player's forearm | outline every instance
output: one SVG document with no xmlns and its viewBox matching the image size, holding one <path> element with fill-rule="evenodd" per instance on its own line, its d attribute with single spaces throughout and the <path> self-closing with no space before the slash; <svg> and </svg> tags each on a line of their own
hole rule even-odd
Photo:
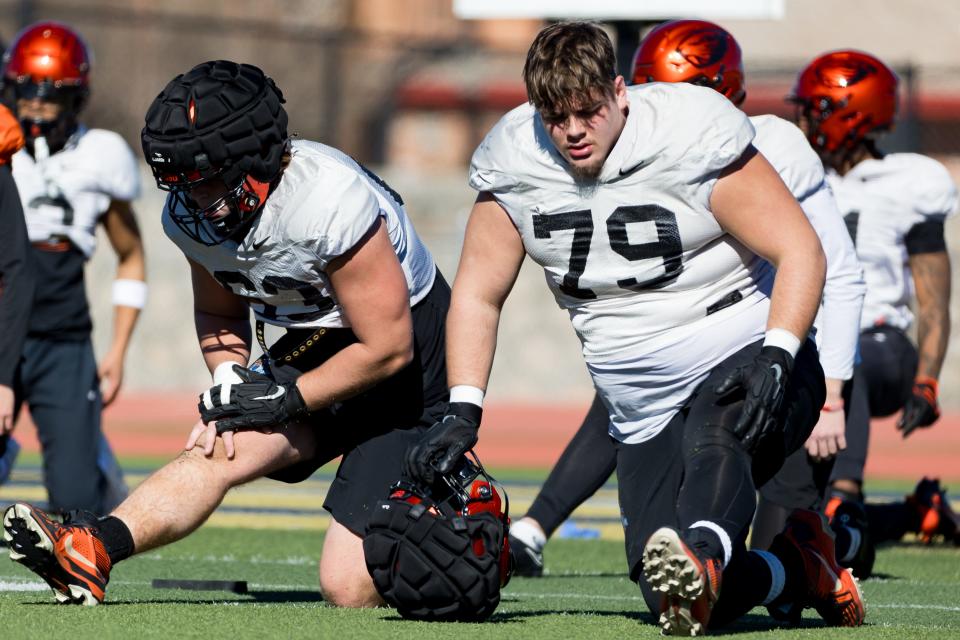
<svg viewBox="0 0 960 640">
<path fill-rule="evenodd" d="M 199 345 L 205 362 L 211 374 L 219 364 L 229 361 L 237 362 L 245 366 L 249 360 L 252 337 L 248 318 L 241 318 L 229 316 L 222 316 L 195 310 L 194 316 Z"/>
<path fill-rule="evenodd" d="M 459 294 L 454 287 L 454 294 L 447 318 L 446 328 L 447 376 L 449 386 L 467 385 L 486 390 L 496 348 L 498 327 L 501 310 L 499 306 Z"/>
<path fill-rule="evenodd" d="M 317 368 L 297 378 L 297 386 L 308 408 L 314 411 L 355 396 L 396 374 L 412 361 L 414 355 L 413 338 L 397 342 L 371 345 L 360 342 L 350 345 L 337 353 Z"/>
<path fill-rule="evenodd" d="M 920 308 L 918 316 L 918 331 L 919 359 L 917 371 L 917 377 L 928 377 L 939 379 L 949 340 L 950 324 L 949 308 L 947 304 L 932 308 Z"/>
<path fill-rule="evenodd" d="M 917 304 L 917 324 L 919 355 L 917 375 L 938 379 L 948 344 L 950 329 L 950 313 L 951 269 L 949 255 L 944 251 L 910 255 L 909 262 L 914 282 Z"/>
<path fill-rule="evenodd" d="M 802 340 L 808 335 L 820 303 L 825 277 L 826 266 L 824 256 L 819 244 L 815 242 L 796 246 L 793 250 L 784 253 L 777 262 L 777 271 L 771 301 L 771 306 L 767 325 L 768 329 L 777 328 L 786 330 Z"/>
<path fill-rule="evenodd" d="M 140 309 L 133 307 L 121 305 L 114 305 L 114 317 L 113 338 L 110 349 L 122 355 L 126 353 L 138 318 L 140 314 Z"/>
</svg>

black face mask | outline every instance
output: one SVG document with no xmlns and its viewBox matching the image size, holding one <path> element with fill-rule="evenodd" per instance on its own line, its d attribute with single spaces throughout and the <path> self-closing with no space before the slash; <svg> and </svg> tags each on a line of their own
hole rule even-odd
<svg viewBox="0 0 960 640">
<path fill-rule="evenodd" d="M 213 171 L 205 175 L 195 172 L 172 174 L 154 166 L 154 172 L 159 189 L 170 192 L 167 207 L 167 213 L 172 221 L 191 239 L 207 246 L 213 246 L 242 236 L 259 213 L 273 183 L 261 183 L 254 181 L 236 167 Z M 218 178 L 225 184 L 225 191 L 209 205 L 202 207 L 189 196 L 190 191 L 206 181 Z M 228 213 L 215 219 L 211 215 L 226 206 Z"/>
<path fill-rule="evenodd" d="M 25 137 L 26 147 L 31 156 L 36 157 L 34 139 L 41 137 L 45 138 L 50 155 L 60 151 L 75 132 L 78 126 L 77 115 L 85 100 L 87 93 L 86 87 L 77 86 L 57 87 L 49 82 L 36 83 L 27 81 L 6 86 L 6 101 L 17 114 Z M 55 119 L 49 120 L 22 117 L 17 108 L 17 101 L 35 99 L 60 104 L 60 114 Z"/>
</svg>

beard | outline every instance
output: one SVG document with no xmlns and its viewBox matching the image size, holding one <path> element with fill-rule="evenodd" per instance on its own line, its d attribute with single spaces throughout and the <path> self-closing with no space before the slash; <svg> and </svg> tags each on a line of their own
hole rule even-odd
<svg viewBox="0 0 960 640">
<path fill-rule="evenodd" d="M 591 158 L 589 163 L 583 164 L 569 164 L 570 171 L 574 178 L 578 182 L 586 182 L 596 180 L 600 173 L 603 166 L 603 160 L 599 159 Z"/>
</svg>

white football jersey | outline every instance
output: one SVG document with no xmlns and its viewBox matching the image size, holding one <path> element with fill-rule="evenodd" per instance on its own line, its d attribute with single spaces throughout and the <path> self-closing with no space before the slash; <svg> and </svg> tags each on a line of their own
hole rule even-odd
<svg viewBox="0 0 960 640">
<path fill-rule="evenodd" d="M 96 243 L 96 226 L 112 200 L 132 201 L 140 195 L 140 179 L 138 165 L 134 155 L 124 140 L 115 132 L 99 129 L 87 129 L 81 125 L 69 139 L 63 149 L 43 159 L 42 143 L 37 145 L 37 161 L 23 148 L 12 158 L 12 169 L 23 207 L 31 242 L 43 242 L 66 237 L 90 259 Z"/>
<path fill-rule="evenodd" d="M 585 186 L 574 181 L 531 104 L 522 105 L 504 116 L 475 151 L 469 175 L 472 188 L 493 194 L 516 225 L 528 255 L 544 268 L 546 279 L 559 305 L 568 311 L 598 391 L 611 411 L 611 435 L 625 442 L 640 442 L 656 436 L 686 400 L 694 388 L 723 358 L 764 335 L 772 268 L 722 230 L 709 209 L 710 193 L 721 171 L 740 157 L 755 135 L 748 118 L 717 91 L 685 84 L 651 83 L 628 88 L 629 113 L 625 127 L 595 182 Z"/>
<path fill-rule="evenodd" d="M 825 177 L 825 172 L 819 157 L 809 144 L 806 137 L 796 125 L 773 115 L 762 115 L 749 118 L 757 133 L 752 143 L 767 158 L 797 200 L 820 239 L 826 258 L 827 268 L 821 309 L 815 323 L 820 351 L 820 360 L 826 377 L 844 380 L 852 378 L 857 351 L 860 318 L 865 287 L 863 274 L 845 224 Z"/>
<path fill-rule="evenodd" d="M 907 330 L 914 318 L 908 306 L 914 290 L 905 243 L 906 236 L 915 225 L 928 221 L 942 220 L 954 214 L 957 207 L 957 189 L 945 167 L 931 158 L 911 153 L 896 153 L 877 159 L 863 160 L 843 177 L 831 171 L 827 175 L 839 206 L 845 217 L 865 274 L 867 288 L 860 328 L 886 324 Z"/>
<path fill-rule="evenodd" d="M 433 286 L 436 270 L 433 258 L 416 233 L 399 196 L 380 179 L 337 149 L 314 142 L 298 140 L 292 143 L 290 164 L 285 168 L 281 179 L 244 237 L 212 246 L 205 246 L 192 240 L 172 221 L 167 208 L 175 201 L 169 196 L 162 219 L 164 230 L 187 257 L 201 265 L 221 284 L 238 295 L 247 299 L 257 318 L 269 324 L 290 328 L 325 327 L 349 327 L 325 271 L 330 261 L 352 249 L 364 238 L 378 218 L 382 218 L 405 275 L 412 306 L 425 297 Z"/>
</svg>

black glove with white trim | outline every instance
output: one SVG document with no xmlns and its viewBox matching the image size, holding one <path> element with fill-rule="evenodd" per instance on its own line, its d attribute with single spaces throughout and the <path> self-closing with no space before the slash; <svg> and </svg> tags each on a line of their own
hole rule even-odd
<svg viewBox="0 0 960 640">
<path fill-rule="evenodd" d="M 478 431 L 482 415 L 482 407 L 469 402 L 453 402 L 448 404 L 444 418 L 430 427 L 419 441 L 409 448 L 404 459 L 403 468 L 404 475 L 430 486 L 435 481 L 437 473 L 444 475 L 451 472 L 456 462 L 478 442 Z"/>
<path fill-rule="evenodd" d="M 258 430 L 282 425 L 308 415 L 309 411 L 295 382 L 279 383 L 261 373 L 236 365 L 232 371 L 241 379 L 239 383 L 225 383 L 213 386 L 202 394 L 198 406 L 201 418 L 205 424 L 215 420 L 218 434 L 229 431 Z"/>
<path fill-rule="evenodd" d="M 795 359 L 784 349 L 774 346 L 764 346 L 752 364 L 735 368 L 714 390 L 721 397 L 741 389 L 745 394 L 741 413 L 733 431 L 740 439 L 748 451 L 752 452 L 757 443 L 766 435 L 777 428 L 777 415 L 781 407 Z"/>
</svg>

